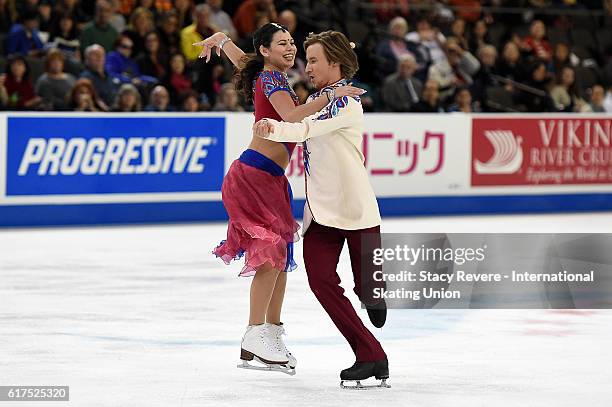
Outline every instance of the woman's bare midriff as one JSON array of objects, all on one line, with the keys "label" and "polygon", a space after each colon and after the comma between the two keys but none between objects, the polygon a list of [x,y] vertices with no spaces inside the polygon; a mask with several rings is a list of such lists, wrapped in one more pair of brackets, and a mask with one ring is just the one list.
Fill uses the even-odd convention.
[{"label": "woman's bare midriff", "polygon": [[255,150],[264,155],[272,160],[284,169],[288,166],[289,160],[289,156],[286,147],[281,143],[275,142],[261,138],[257,137],[253,137],[250,144],[248,148]]}]

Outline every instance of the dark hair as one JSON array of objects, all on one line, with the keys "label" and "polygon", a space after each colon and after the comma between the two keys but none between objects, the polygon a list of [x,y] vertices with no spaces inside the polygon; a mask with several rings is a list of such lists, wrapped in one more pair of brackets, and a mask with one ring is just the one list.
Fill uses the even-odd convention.
[{"label": "dark hair", "polygon": [[264,67],[264,58],[259,49],[261,46],[270,47],[274,34],[279,31],[288,32],[287,27],[276,23],[268,23],[256,30],[253,35],[253,45],[256,53],[245,54],[240,61],[241,68],[235,72],[234,79],[236,90],[243,95],[247,102],[253,101],[253,83]]},{"label": "dark hair", "polygon": [[29,79],[30,72],[30,68],[28,63],[24,56],[17,54],[13,54],[8,60],[6,64],[6,69],[5,67],[7,77],[14,79],[13,74],[11,70],[12,65],[17,61],[21,61],[25,67],[25,71],[23,76],[22,81],[25,81]]},{"label": "dark hair", "polygon": [[571,96],[578,97],[582,97],[582,93],[578,84],[578,78],[576,74],[576,70],[570,65],[564,65],[557,74],[556,84],[561,85],[563,81],[562,82],[563,71],[567,69],[573,72],[574,76],[574,80],[569,87],[568,92]]},{"label": "dark hair", "polygon": [[467,91],[470,95],[470,96],[472,95],[469,88],[465,86],[458,86],[455,90],[453,96],[453,100],[457,101],[456,100],[460,93]]},{"label": "dark hair", "polygon": [[126,39],[133,43],[133,41],[130,36],[129,36],[124,33],[122,33],[118,35],[113,44],[113,49],[117,49],[124,39]]},{"label": "dark hair", "polygon": [[61,21],[65,19],[71,19],[73,24],[68,35],[67,40],[72,40],[78,38],[77,24],[73,15],[69,12],[60,12],[54,22],[51,31],[51,38],[54,39],[62,36]]}]

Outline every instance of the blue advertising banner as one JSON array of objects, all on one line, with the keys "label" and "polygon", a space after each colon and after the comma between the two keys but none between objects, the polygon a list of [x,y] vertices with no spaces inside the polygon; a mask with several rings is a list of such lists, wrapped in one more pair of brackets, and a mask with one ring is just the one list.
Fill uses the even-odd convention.
[{"label": "blue advertising banner", "polygon": [[220,191],[224,172],[225,140],[225,117],[184,118],[162,117],[88,117],[9,117],[7,124],[7,159],[6,196],[176,192]]}]

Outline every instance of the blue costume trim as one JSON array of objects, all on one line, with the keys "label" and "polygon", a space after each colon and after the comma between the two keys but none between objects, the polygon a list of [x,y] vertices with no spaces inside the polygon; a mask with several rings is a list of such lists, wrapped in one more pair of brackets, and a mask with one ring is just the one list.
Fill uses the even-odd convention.
[{"label": "blue costume trim", "polygon": [[[251,149],[248,149],[243,152],[239,158],[239,161],[245,164],[264,171],[274,176],[284,176],[285,170],[275,162],[259,152]],[[293,257],[293,242],[287,243],[287,260],[284,272],[294,271],[293,270],[298,267]],[[288,187],[289,201],[292,213],[294,208],[293,201],[293,195],[291,186],[288,182]],[[245,251],[241,251],[234,260],[241,258]]]},{"label": "blue costume trim", "polygon": [[261,72],[260,77],[262,85],[262,90],[265,96],[269,99],[271,95],[277,91],[282,90],[288,92],[295,103],[298,104],[299,100],[297,96],[289,84],[287,75],[285,73],[278,71],[273,71],[265,70]]},{"label": "blue costume trim", "polygon": [[274,176],[279,176],[284,175],[285,172],[284,169],[275,162],[269,158],[257,151],[250,149],[248,149],[243,152],[239,158],[239,161],[245,164],[265,171]]}]

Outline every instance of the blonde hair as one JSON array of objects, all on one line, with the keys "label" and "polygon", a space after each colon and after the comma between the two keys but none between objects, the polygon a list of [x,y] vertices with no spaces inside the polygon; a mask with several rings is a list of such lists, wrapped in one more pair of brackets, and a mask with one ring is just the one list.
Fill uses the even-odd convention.
[{"label": "blonde hair", "polygon": [[330,62],[340,63],[342,77],[347,80],[353,77],[359,68],[358,59],[356,54],[353,49],[355,45],[350,42],[345,35],[340,32],[328,30],[317,34],[313,33],[309,34],[304,43],[305,50],[310,46],[317,43],[321,44],[327,59]]}]

